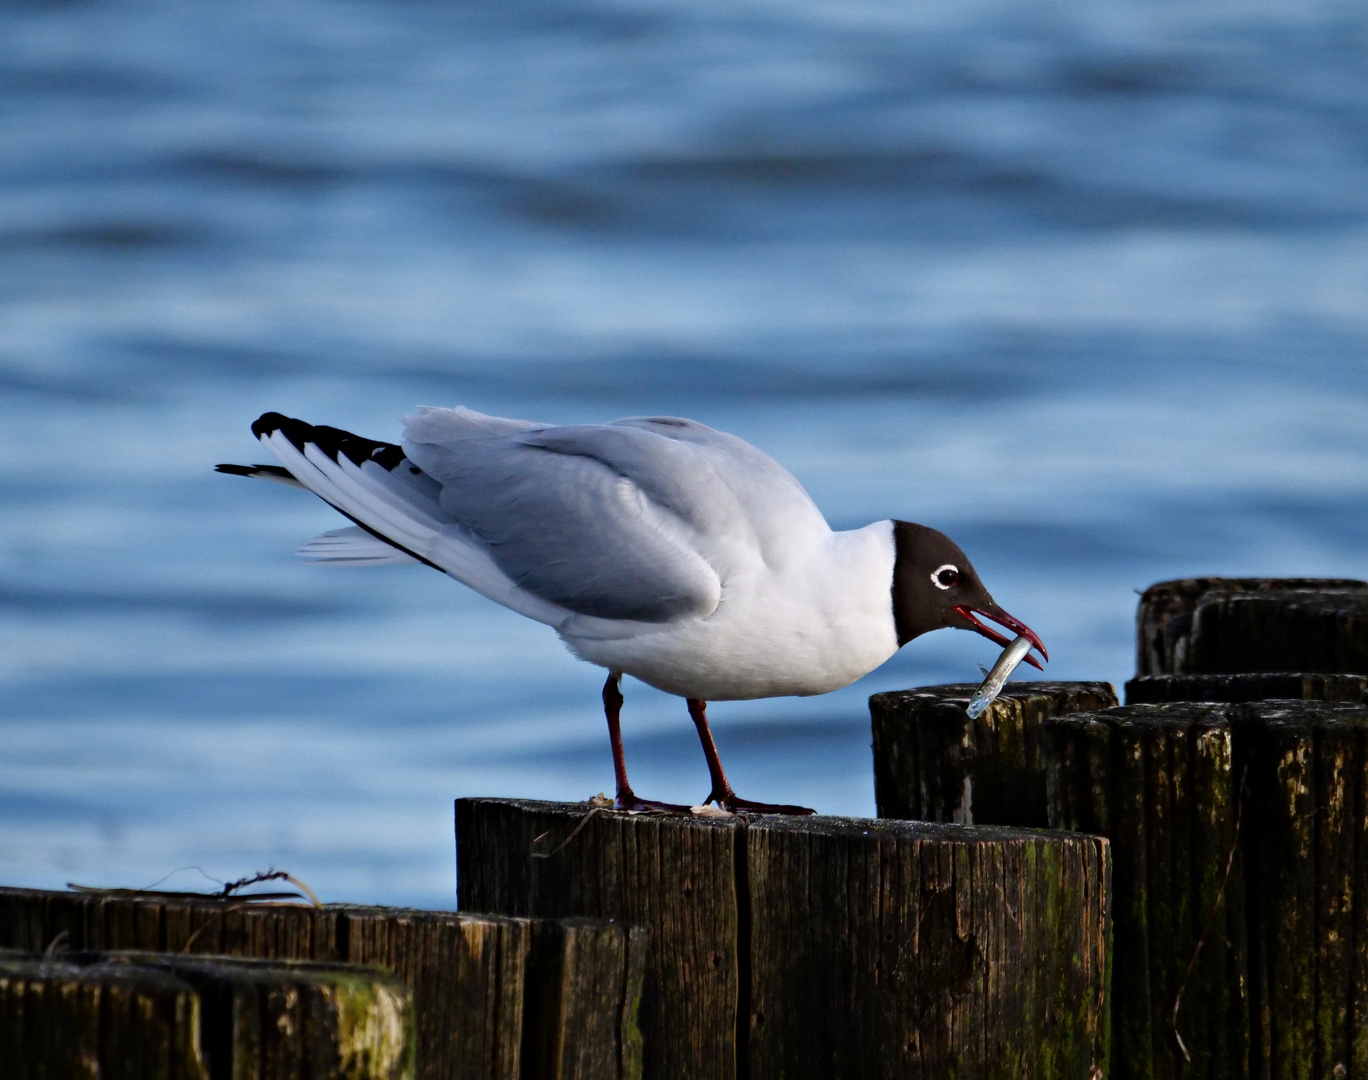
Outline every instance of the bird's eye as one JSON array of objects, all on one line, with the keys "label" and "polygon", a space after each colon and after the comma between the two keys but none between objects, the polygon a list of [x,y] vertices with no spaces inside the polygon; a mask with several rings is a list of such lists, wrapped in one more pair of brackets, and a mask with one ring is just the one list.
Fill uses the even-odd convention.
[{"label": "bird's eye", "polygon": [[938,588],[945,590],[950,588],[957,583],[959,576],[959,570],[952,564],[945,564],[935,570],[931,575],[931,581]]}]

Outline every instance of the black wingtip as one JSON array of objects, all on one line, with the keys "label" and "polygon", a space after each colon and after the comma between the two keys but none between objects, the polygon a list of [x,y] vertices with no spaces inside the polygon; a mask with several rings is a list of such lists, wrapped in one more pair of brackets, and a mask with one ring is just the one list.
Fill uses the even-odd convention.
[{"label": "black wingtip", "polygon": [[295,478],[285,469],[277,465],[257,464],[248,466],[230,463],[222,463],[215,466],[216,472],[232,475],[248,477],[257,477],[264,476],[291,480]]},{"label": "black wingtip", "polygon": [[312,444],[335,461],[342,455],[358,466],[368,461],[374,462],[391,472],[405,459],[402,447],[369,439],[341,429],[325,425],[315,425],[274,412],[267,412],[252,423],[252,430],[259,440],[281,432],[297,450],[303,451],[307,444]]},{"label": "black wingtip", "polygon": [[285,416],[277,412],[268,412],[261,415],[251,426],[252,433],[259,439],[270,435],[288,425],[300,424],[301,422]]}]

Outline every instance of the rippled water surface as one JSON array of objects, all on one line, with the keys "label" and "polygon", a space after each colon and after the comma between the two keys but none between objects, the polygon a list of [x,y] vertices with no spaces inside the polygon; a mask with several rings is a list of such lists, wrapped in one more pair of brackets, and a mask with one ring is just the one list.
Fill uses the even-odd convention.
[{"label": "rippled water surface", "polygon": [[[0,875],[6,883],[144,885],[182,866],[223,878],[283,865],[331,900],[452,903],[451,798],[462,793],[581,798],[612,786],[595,669],[571,659],[552,634],[419,567],[352,572],[301,565],[290,552],[340,519],[304,493],[212,474],[214,462],[260,460],[247,425],[268,408],[391,440],[414,404],[455,404],[560,423],[673,412],[736,432],[791,467],[837,527],[898,515],[945,529],[968,551],[999,600],[1043,634],[1056,678],[1127,678],[1136,587],[1192,572],[1368,576],[1368,13],[1360,3],[706,3],[143,2],[0,3]],[[742,794],[872,814],[866,697],[875,690],[973,678],[997,651],[979,637],[945,632],[918,641],[856,685],[823,698],[719,704],[712,709],[725,761]],[[627,755],[639,791],[697,801],[707,775],[681,701],[627,685]]]}]

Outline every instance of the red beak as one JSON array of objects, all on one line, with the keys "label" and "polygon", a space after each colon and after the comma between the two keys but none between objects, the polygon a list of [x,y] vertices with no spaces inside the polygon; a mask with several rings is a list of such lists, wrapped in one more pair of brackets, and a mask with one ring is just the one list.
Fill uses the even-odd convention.
[{"label": "red beak", "polygon": [[[971,608],[967,606],[958,606],[953,609],[969,622],[977,632],[993,641],[1000,646],[1005,647],[1011,643],[1010,639],[987,626],[975,617],[975,613],[981,614],[988,619],[1012,631],[1016,635],[1026,637],[1039,652],[1044,659],[1048,661],[1048,653],[1043,643],[1035,632],[1014,617],[1001,609],[989,610]],[[1043,666],[1034,656],[1028,653],[1024,661],[1043,671]]]}]

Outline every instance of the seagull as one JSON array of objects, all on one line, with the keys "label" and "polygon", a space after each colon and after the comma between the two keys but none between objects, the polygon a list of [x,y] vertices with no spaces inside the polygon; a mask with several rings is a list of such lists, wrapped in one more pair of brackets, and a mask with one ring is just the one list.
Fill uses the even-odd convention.
[{"label": "seagull", "polygon": [[305,487],[355,523],[311,540],[298,553],[329,564],[367,566],[419,563],[437,569],[493,601],[555,629],[573,654],[608,671],[602,694],[614,766],[617,810],[687,812],[691,808],[639,798],[629,784],[620,732],[623,674],[685,699],[710,772],[710,802],[731,813],[811,814],[807,807],[756,802],[738,797],[726,777],[706,716],[706,702],[826,693],[854,682],[920,635],[942,628],[970,629],[1005,647],[1010,640],[978,619],[979,615],[1025,638],[1048,660],[1041,638],[995,603],[961,548],[933,527],[887,519],[856,530],[833,530],[796,478],[765,453],[735,436],[680,417],[632,417],[605,424],[557,426],[485,415],[469,409],[424,407],[405,418],[402,444],[389,444],[268,411],[253,423],[252,432],[280,464],[218,465],[216,471]]}]

